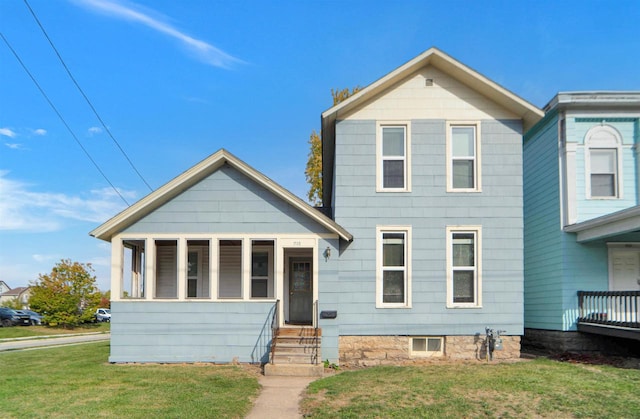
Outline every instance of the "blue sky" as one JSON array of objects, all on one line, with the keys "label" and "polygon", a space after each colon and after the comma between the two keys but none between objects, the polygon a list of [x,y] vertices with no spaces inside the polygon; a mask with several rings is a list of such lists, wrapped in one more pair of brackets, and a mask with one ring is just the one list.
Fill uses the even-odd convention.
[{"label": "blue sky", "polygon": [[[640,90],[640,2],[634,1],[263,1],[67,0],[27,0],[72,73],[114,137],[152,188],[157,188],[222,147],[303,198],[307,190],[304,175],[310,130],[319,129],[320,113],[331,106],[330,89],[367,85],[434,45],[541,108],[559,91],[584,90]],[[0,278],[12,287],[25,286],[63,258],[93,264],[101,290],[109,289],[109,244],[90,237],[87,233],[126,206],[86,156],[4,42],[0,38]],[[150,191],[130,166],[69,78],[23,0],[1,0],[0,5],[0,31],[51,100],[83,146],[130,204]]]}]

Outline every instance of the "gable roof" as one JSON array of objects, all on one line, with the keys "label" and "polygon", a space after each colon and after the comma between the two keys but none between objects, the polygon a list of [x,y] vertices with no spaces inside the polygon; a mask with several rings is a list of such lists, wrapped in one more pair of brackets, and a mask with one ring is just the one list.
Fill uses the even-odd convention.
[{"label": "gable roof", "polygon": [[109,242],[111,237],[142,218],[169,201],[187,189],[219,169],[226,164],[232,167],[315,221],[344,240],[352,241],[352,235],[332,220],[310,205],[289,191],[273,181],[224,149],[220,149],[215,153],[165,184],[107,221],[89,233],[92,236]]},{"label": "gable roof", "polygon": [[13,289],[11,289],[1,294],[0,295],[3,296],[18,296],[20,295],[29,289],[31,287],[17,287]]},{"label": "gable roof", "polygon": [[389,73],[347,99],[322,113],[322,129],[323,161],[331,164],[323,164],[323,200],[328,206],[332,206],[333,158],[335,143],[335,122],[339,119],[420,69],[428,65],[435,67],[458,81],[519,116],[523,119],[523,128],[525,132],[542,118],[545,114],[542,110],[510,91],[438,49],[433,47]]}]

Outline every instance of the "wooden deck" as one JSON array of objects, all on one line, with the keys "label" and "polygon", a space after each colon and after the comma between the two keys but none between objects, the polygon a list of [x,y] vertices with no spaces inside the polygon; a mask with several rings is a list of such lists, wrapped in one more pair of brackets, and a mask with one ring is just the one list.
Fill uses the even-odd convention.
[{"label": "wooden deck", "polygon": [[578,297],[579,307],[578,330],[582,332],[617,337],[636,340],[640,340],[640,291],[578,291]]}]

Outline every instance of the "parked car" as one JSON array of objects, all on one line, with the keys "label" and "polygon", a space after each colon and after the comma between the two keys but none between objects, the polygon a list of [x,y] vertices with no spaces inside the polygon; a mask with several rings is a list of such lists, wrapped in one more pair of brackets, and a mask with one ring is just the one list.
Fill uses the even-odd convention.
[{"label": "parked car", "polygon": [[31,325],[30,316],[26,314],[20,314],[14,310],[9,308],[4,307],[0,307],[0,322],[3,327],[8,327],[18,325],[28,326]]},{"label": "parked car", "polygon": [[102,308],[97,308],[95,316],[97,321],[100,322],[110,322],[111,316],[110,309]]},{"label": "parked car", "polygon": [[41,325],[43,316],[40,314],[36,312],[29,310],[16,310],[18,313],[22,312],[30,316],[31,325]]}]

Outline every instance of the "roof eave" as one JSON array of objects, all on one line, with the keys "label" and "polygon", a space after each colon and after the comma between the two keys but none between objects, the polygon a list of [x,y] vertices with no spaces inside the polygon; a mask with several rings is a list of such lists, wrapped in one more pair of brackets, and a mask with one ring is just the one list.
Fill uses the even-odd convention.
[{"label": "roof eave", "polygon": [[322,120],[336,121],[342,114],[347,113],[368,99],[373,97],[412,73],[425,66],[430,64],[452,76],[457,80],[475,90],[516,114],[523,119],[524,132],[544,117],[544,112],[539,108],[469,67],[456,60],[437,48],[433,47],[379,79],[352,96],[322,113]]},{"label": "roof eave", "polygon": [[563,230],[568,233],[577,233],[577,242],[582,242],[600,239],[612,236],[626,233],[638,230],[640,227],[640,205],[639,205],[589,220],[574,224],[565,226]]},{"label": "roof eave", "polygon": [[89,233],[92,236],[105,241],[110,241],[113,235],[135,222],[170,200],[186,189],[204,178],[225,164],[229,164],[293,206],[344,240],[350,241],[354,238],[348,231],[289,191],[254,169],[224,149],[222,149],[207,158],[148,195],[130,207],[121,212]]}]

